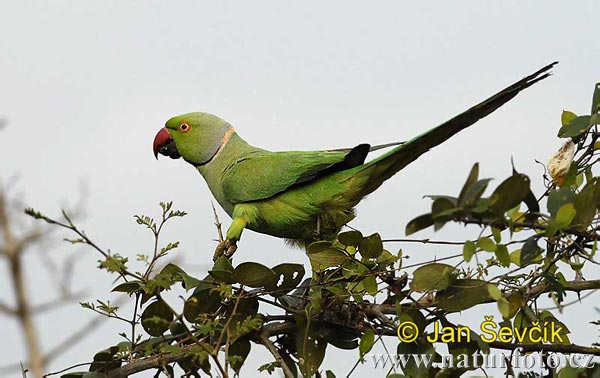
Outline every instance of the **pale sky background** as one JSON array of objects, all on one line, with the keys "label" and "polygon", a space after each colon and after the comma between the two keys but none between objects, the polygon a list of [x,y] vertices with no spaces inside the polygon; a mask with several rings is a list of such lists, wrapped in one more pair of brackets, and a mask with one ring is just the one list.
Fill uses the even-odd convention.
[{"label": "pale sky background", "polygon": [[[588,113],[593,85],[600,80],[600,52],[597,23],[600,6],[597,2],[520,1],[486,2],[467,1],[424,4],[417,2],[278,2],[40,1],[1,1],[0,6],[0,116],[10,122],[0,133],[0,181],[16,174],[20,177],[12,193],[28,205],[56,215],[64,205],[78,201],[82,181],[88,189],[85,217],[79,223],[100,246],[129,257],[151,250],[151,237],[133,221],[132,214],[158,215],[158,201],[171,201],[191,214],[167,228],[164,241],[181,240],[180,264],[200,277],[211,264],[215,235],[210,194],[200,175],[182,161],[154,160],[151,150],[153,136],[170,116],[191,111],[211,111],[232,123],[240,135],[253,144],[273,150],[305,150],[346,147],[366,142],[375,144],[407,139],[430,128],[554,60],[560,60],[554,76],[533,87],[484,120],[419,159],[360,204],[354,225],[365,233],[380,232],[383,238],[403,237],[406,222],[429,209],[430,201],[423,194],[457,194],[472,164],[480,161],[481,175],[501,179],[510,174],[512,156],[518,169],[532,176],[535,193],[541,193],[541,167],[534,160],[546,161],[561,144],[557,137],[562,109]],[[82,300],[105,299],[113,278],[95,268],[97,255],[88,249],[59,244],[50,257],[59,262],[71,253],[81,254],[73,278],[76,289],[88,291]],[[245,231],[235,262],[254,260],[270,266],[289,261],[307,263],[307,257],[275,238]],[[74,304],[35,319],[46,351],[94,315]],[[51,364],[51,371],[90,359],[96,351],[120,341],[123,324],[111,321]],[[561,317],[572,327],[571,341],[585,345],[598,340],[598,329],[586,322],[599,317],[593,309],[600,296],[592,295],[581,306],[569,307]],[[0,315],[0,366],[27,359],[16,322]],[[52,299],[57,293],[34,252],[27,259],[28,288],[36,303]],[[334,368],[339,377],[347,375],[359,353],[329,349],[323,368]],[[402,245],[411,263],[456,253],[459,249]],[[448,227],[437,233],[421,232],[415,236],[457,240],[477,236],[475,228]],[[271,360],[261,346],[254,346],[243,377],[257,376],[256,367]],[[13,303],[5,265],[0,265],[0,300]],[[485,313],[462,315],[460,320],[477,329]],[[363,365],[354,376],[374,375],[369,365]],[[228,225],[229,218],[220,210],[221,219]],[[590,280],[598,272],[583,271]],[[500,317],[494,306],[485,310]],[[396,339],[386,342],[395,351]],[[395,252],[401,245],[387,245]]]}]

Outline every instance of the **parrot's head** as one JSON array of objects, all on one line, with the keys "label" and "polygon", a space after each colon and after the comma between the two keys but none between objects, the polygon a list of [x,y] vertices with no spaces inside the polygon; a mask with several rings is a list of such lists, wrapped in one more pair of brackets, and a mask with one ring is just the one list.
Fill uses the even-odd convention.
[{"label": "parrot's head", "polygon": [[153,152],[157,159],[159,154],[176,159],[182,157],[188,162],[196,166],[204,165],[211,161],[225,143],[234,132],[233,127],[225,121],[211,114],[198,112],[179,115],[168,120],[164,128],[159,131],[154,140],[153,147]]}]

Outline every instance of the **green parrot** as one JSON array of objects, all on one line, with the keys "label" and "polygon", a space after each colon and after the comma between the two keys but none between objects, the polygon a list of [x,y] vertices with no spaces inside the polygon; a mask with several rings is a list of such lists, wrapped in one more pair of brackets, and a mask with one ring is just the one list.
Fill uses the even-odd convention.
[{"label": "green parrot", "polygon": [[[204,178],[216,200],[233,220],[224,239],[216,248],[214,258],[221,256],[231,257],[237,248],[237,242],[245,228],[261,233],[287,239],[295,244],[305,245],[317,239],[332,240],[343,226],[355,217],[354,207],[366,196],[374,191],[385,181],[426,152],[494,111],[517,95],[521,91],[550,75],[549,70],[558,62],[553,62],[444,123],[408,141],[372,147],[368,144],[360,144],[353,148],[316,151],[298,151],[274,152],[252,146],[242,139],[230,124],[214,115],[200,112],[184,114],[171,118],[155,137],[153,147],[155,157],[161,154],[174,159],[182,158],[195,167]],[[364,162],[370,151],[396,145],[390,151],[372,160]]]}]

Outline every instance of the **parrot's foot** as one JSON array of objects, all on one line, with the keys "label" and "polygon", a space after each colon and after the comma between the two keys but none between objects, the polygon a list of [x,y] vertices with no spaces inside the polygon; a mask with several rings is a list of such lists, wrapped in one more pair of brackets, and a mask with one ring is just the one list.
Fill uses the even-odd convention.
[{"label": "parrot's foot", "polygon": [[218,245],[216,249],[213,257],[213,261],[216,261],[219,257],[224,256],[229,259],[230,258],[231,258],[237,249],[237,245],[235,240],[227,239],[228,240],[221,241]]},{"label": "parrot's foot", "polygon": [[321,240],[321,235],[319,231],[317,230],[313,230],[312,237],[313,237],[313,241],[317,241]]}]

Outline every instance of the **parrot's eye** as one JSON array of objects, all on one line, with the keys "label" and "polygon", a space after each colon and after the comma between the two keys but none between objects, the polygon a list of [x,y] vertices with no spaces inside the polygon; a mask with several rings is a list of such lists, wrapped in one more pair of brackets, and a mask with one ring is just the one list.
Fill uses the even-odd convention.
[{"label": "parrot's eye", "polygon": [[189,131],[191,128],[189,124],[184,122],[185,123],[180,124],[179,129],[179,131],[184,132],[184,133]]}]

